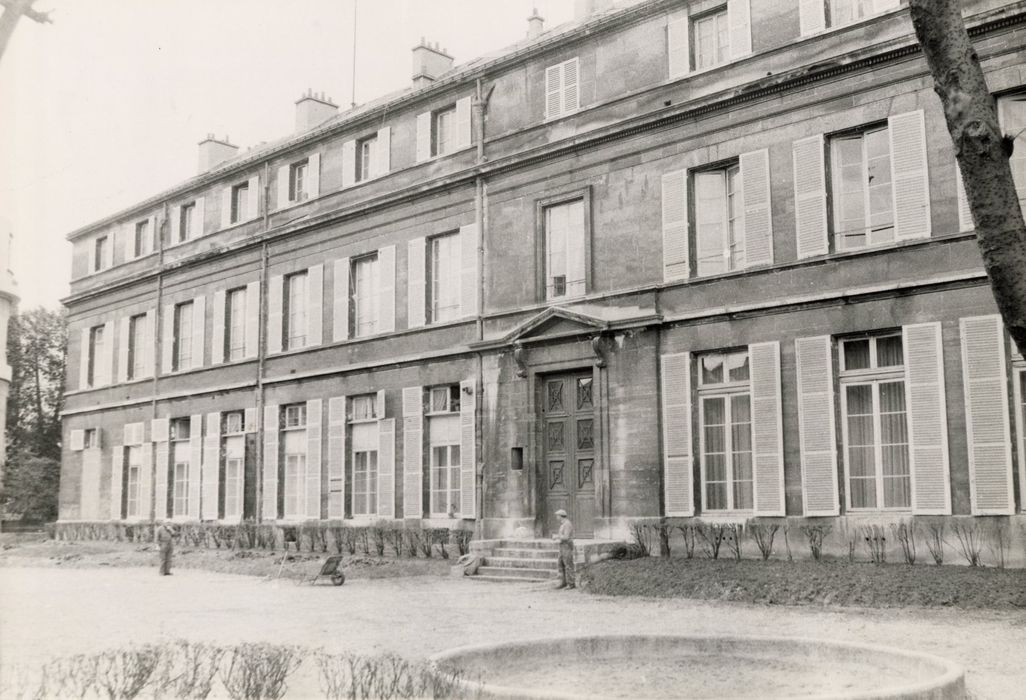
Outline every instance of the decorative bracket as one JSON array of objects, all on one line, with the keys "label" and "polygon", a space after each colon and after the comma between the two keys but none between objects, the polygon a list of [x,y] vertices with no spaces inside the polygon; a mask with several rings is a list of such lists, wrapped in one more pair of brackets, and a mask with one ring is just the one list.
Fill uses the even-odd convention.
[{"label": "decorative bracket", "polygon": [[592,351],[595,357],[595,366],[599,368],[605,368],[607,365],[606,350],[602,333],[592,336],[591,341],[591,345]]},{"label": "decorative bracket", "polygon": [[517,378],[526,378],[528,374],[526,351],[521,343],[515,343],[513,347],[513,358],[518,368],[516,374]]}]

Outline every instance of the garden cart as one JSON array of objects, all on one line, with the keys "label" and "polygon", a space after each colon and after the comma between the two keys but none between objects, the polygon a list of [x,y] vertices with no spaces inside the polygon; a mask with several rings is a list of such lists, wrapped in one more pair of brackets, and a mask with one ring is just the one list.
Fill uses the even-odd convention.
[{"label": "garden cart", "polygon": [[336,586],[341,586],[345,580],[345,576],[341,568],[342,555],[331,555],[322,564],[320,571],[309,580],[310,583],[316,583],[319,579],[326,578],[330,579],[331,583]]}]

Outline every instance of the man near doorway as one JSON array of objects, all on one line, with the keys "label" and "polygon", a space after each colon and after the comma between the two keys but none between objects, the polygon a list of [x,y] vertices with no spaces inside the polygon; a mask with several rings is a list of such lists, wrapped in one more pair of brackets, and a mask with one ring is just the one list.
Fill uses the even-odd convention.
[{"label": "man near doorway", "polygon": [[559,541],[559,548],[558,569],[561,581],[557,589],[575,589],[574,542],[573,538],[574,532],[573,525],[568,517],[567,511],[560,509],[556,511],[560,524],[558,532],[552,535],[552,539]]},{"label": "man near doorway", "polygon": [[160,554],[159,575],[171,575],[171,567],[173,552],[174,529],[168,523],[161,523],[157,529],[157,538]]}]

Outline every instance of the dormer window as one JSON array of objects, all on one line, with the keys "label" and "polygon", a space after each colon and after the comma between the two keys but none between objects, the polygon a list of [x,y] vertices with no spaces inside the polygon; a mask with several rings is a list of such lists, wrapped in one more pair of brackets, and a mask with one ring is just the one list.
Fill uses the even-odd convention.
[{"label": "dormer window", "polygon": [[374,154],[377,144],[377,135],[358,140],[356,153],[357,157],[356,170],[356,180],[359,182],[367,180],[376,175],[374,171]]},{"label": "dormer window", "polygon": [[308,195],[305,188],[308,166],[308,160],[305,159],[291,165],[289,171],[289,198],[290,202],[298,202],[306,200]]}]

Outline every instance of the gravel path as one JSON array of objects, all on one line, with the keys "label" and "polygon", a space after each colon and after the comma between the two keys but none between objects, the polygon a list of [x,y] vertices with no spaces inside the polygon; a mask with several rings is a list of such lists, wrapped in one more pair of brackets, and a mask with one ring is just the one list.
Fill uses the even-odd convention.
[{"label": "gravel path", "polygon": [[737,634],[811,637],[885,644],[942,655],[968,668],[968,686],[975,698],[1016,698],[1026,686],[1026,612],[890,609],[886,610],[777,607],[699,601],[613,598],[550,590],[537,584],[497,584],[433,577],[349,581],[342,587],[302,585],[193,570],[178,570],[173,577],[158,577],[152,569],[108,569],[0,568],[0,664],[6,669],[22,664],[34,666],[52,657],[123,645],[179,638],[219,643],[270,641],[361,653],[392,652],[420,658],[455,646],[542,637],[610,632],[641,633]]}]

